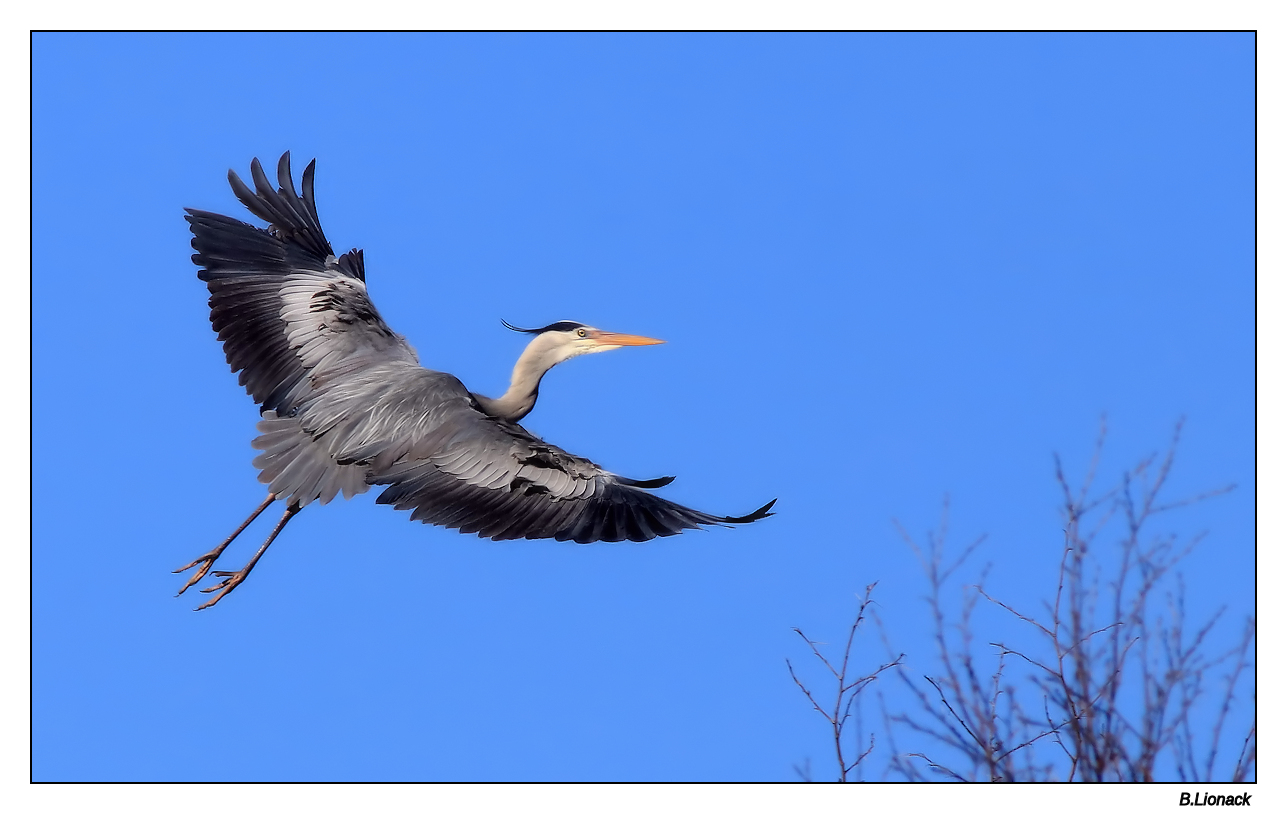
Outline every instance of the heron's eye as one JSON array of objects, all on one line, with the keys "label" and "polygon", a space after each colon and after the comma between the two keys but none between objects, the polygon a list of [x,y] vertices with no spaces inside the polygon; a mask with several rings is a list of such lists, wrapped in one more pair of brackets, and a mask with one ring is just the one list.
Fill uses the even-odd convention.
[{"label": "heron's eye", "polygon": [[582,328],[577,330],[578,337],[585,338],[587,334],[586,330]]}]

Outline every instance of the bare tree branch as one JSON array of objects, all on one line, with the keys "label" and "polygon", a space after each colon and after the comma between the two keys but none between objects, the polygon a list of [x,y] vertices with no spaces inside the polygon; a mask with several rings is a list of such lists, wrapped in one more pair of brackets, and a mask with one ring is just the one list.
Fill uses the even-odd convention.
[{"label": "bare tree branch", "polygon": [[856,771],[876,746],[874,733],[869,734],[869,745],[851,760],[846,757],[845,733],[855,704],[860,702],[860,693],[877,680],[881,673],[900,664],[902,655],[856,678],[849,673],[856,636],[873,601],[871,597],[877,583],[872,583],[866,587],[840,657],[838,669],[819,649],[818,642],[809,639],[798,627],[793,629],[806,643],[810,649],[822,662],[835,681],[834,701],[829,711],[823,708],[809,689],[796,674],[788,658],[787,665],[793,681],[814,707],[830,724],[839,782],[847,782],[851,772]]},{"label": "bare tree branch", "polygon": [[[1183,424],[1181,419],[1163,453],[1147,455],[1102,491],[1097,486],[1108,432],[1102,420],[1086,474],[1074,489],[1058,455],[1054,462],[1064,534],[1063,548],[1052,576],[1053,598],[1041,615],[1028,614],[984,589],[987,571],[963,593],[950,623],[945,591],[986,539],[981,535],[951,557],[947,545],[950,503],[944,499],[938,525],[921,545],[895,520],[895,529],[917,558],[927,582],[935,663],[932,673],[916,681],[880,627],[890,660],[862,677],[847,677],[855,637],[872,597],[869,585],[838,661],[827,660],[817,644],[798,632],[836,681],[836,699],[824,708],[791,669],[792,678],[812,704],[831,724],[840,781],[872,755],[877,740],[870,734],[865,749],[847,760],[841,732],[858,702],[858,694],[887,669],[895,669],[912,708],[893,713],[881,692],[889,771],[906,779],[1143,781],[1174,779],[1210,782],[1220,779],[1254,780],[1256,756],[1254,672],[1255,619],[1247,619],[1232,648],[1211,653],[1225,609],[1217,610],[1192,630],[1186,619],[1184,579],[1179,566],[1204,538],[1204,532],[1186,537],[1157,531],[1157,517],[1229,493],[1231,485],[1176,499],[1164,496],[1176,462]],[[996,668],[983,667],[973,614],[980,597],[1005,612],[999,619],[1015,631],[981,639],[995,648]],[[1246,716],[1252,720],[1230,767],[1224,740],[1232,720]],[[897,741],[905,737],[927,745],[919,751],[900,751]],[[1195,726],[1198,709],[1206,716],[1201,730]],[[1041,711],[1030,717],[1023,707]]]}]

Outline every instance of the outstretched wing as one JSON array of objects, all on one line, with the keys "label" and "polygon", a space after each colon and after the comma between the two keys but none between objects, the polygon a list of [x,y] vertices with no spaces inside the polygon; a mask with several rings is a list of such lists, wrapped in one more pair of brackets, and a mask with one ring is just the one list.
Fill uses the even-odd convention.
[{"label": "outstretched wing", "polygon": [[[607,471],[593,462],[538,439],[517,424],[485,414],[468,391],[454,377],[417,367],[391,365],[354,375],[340,388],[306,401],[304,426],[338,463],[368,466],[368,483],[387,486],[377,502],[413,511],[412,518],[497,540],[551,538],[582,543],[625,540],[642,541],[705,525],[747,523],[768,516],[773,502],[744,517],[719,517],[675,504],[647,491],[671,480],[635,481]],[[360,397],[365,409],[359,414],[353,409]]]},{"label": "outstretched wing", "polygon": [[211,320],[233,371],[264,412],[275,411],[278,416],[292,416],[313,390],[377,363],[417,361],[415,351],[385,323],[367,295],[362,254],[358,249],[337,258],[320,227],[313,193],[314,162],[309,164],[302,177],[303,197],[295,191],[287,152],[281,157],[277,170],[278,189],[274,190],[257,159],[251,163],[253,191],[230,169],[229,181],[239,200],[254,214],[269,224],[264,230],[223,215],[189,209],[186,217],[193,234],[194,261],[201,269],[198,274],[210,291]]},{"label": "outstretched wing", "polygon": [[[742,517],[719,517],[671,502],[648,492],[582,458],[574,457],[523,432],[524,438],[511,440],[507,446],[484,456],[461,450],[442,467],[433,461],[405,464],[375,478],[374,484],[392,483],[376,501],[413,511],[412,518],[496,540],[549,538],[580,543],[630,541],[641,542],[706,525],[750,523],[771,515],[774,501]],[[553,489],[572,489],[572,493],[560,498]]]}]

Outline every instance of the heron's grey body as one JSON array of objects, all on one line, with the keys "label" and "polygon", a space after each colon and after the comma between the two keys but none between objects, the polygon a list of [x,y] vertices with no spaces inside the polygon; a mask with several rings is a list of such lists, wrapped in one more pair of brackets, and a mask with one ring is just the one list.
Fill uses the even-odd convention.
[{"label": "heron's grey body", "polygon": [[[709,524],[750,522],[768,515],[772,503],[745,517],[718,517],[676,504],[647,492],[672,480],[638,481],[622,477],[533,436],[516,423],[533,409],[542,376],[555,364],[580,354],[657,341],[605,332],[569,321],[541,328],[516,364],[509,391],[495,399],[471,393],[452,375],[422,367],[412,346],[384,322],[367,294],[362,253],[357,249],[337,258],[321,229],[313,196],[313,162],[303,173],[303,197],[296,193],[286,153],[279,163],[275,191],[257,160],[252,163],[253,192],[230,170],[229,181],[241,203],[270,226],[264,230],[216,213],[188,210],[198,274],[210,290],[211,319],[232,368],[261,409],[256,464],[271,496],[251,519],[275,499],[285,500],[289,509],[268,543],[293,515],[314,501],[326,503],[341,493],[347,498],[376,486],[386,487],[377,501],[412,511],[412,518],[497,540],[550,538],[580,542],[646,540]],[[258,556],[241,572],[215,572],[226,578],[214,603],[243,579]],[[201,578],[236,533],[221,546],[192,564],[206,563],[188,585]]]}]

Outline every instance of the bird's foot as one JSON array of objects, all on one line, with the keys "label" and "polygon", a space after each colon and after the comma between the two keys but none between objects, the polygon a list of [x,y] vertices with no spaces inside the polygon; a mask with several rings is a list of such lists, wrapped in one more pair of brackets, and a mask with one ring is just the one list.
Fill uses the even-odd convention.
[{"label": "bird's foot", "polygon": [[215,571],[213,576],[223,578],[221,582],[215,585],[200,589],[202,593],[220,592],[211,599],[194,610],[199,611],[214,606],[247,578],[250,568],[246,567],[239,571]]},{"label": "bird's foot", "polygon": [[205,554],[186,565],[171,572],[178,574],[200,565],[200,567],[175,596],[181,595],[204,577],[222,552],[223,546],[220,547]]},{"label": "bird's foot", "polygon": [[[286,511],[272,533],[248,563],[240,571],[215,571],[212,575],[223,579],[216,585],[200,589],[204,593],[219,592],[210,600],[194,610],[203,610],[213,606],[245,580],[263,554],[293,516],[301,511],[302,507],[296,501],[290,501]],[[180,591],[180,594],[204,577],[221,554],[246,527],[276,499],[276,495],[270,493],[264,503],[231,535],[222,543],[214,549],[174,572],[180,573],[196,566],[201,566]]]}]

